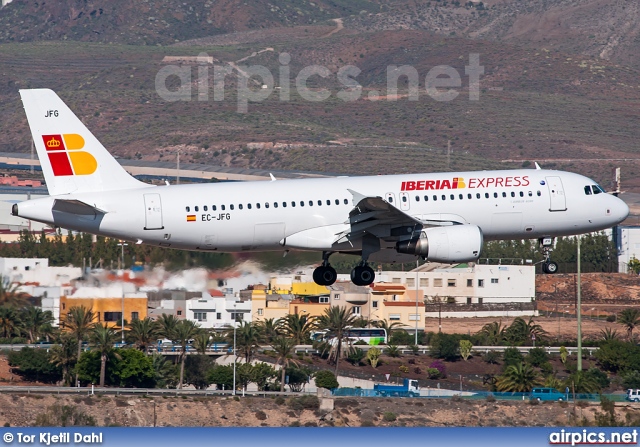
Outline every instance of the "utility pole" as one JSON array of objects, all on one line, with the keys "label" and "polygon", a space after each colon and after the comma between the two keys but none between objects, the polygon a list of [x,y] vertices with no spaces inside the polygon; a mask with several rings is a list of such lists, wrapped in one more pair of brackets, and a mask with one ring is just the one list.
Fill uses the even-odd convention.
[{"label": "utility pole", "polygon": [[577,339],[578,347],[577,370],[582,372],[582,345],[581,310],[581,237],[577,235],[577,310]]},{"label": "utility pole", "polygon": [[419,264],[419,260],[417,260],[416,263],[416,282],[415,287],[416,285],[415,295],[416,293],[415,300],[415,309],[416,313],[415,318],[415,338],[414,343],[417,347],[418,345],[418,323],[419,319],[418,298],[418,283],[419,275],[418,270]]},{"label": "utility pole", "polygon": [[451,140],[448,140],[447,147],[447,171],[450,171],[450,164],[451,146]]},{"label": "utility pole", "polygon": [[180,149],[178,149],[177,152],[177,160],[176,158],[177,165],[176,182],[179,186],[180,182]]},{"label": "utility pole", "polygon": [[124,274],[124,246],[129,245],[123,241],[122,241],[116,245],[121,246],[121,258],[122,280],[121,309],[121,341],[124,345],[124,323],[125,307]]}]

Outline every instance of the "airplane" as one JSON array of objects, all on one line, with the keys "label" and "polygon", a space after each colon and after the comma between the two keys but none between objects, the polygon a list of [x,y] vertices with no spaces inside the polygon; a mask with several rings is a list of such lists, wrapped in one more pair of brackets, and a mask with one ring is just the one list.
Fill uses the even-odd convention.
[{"label": "airplane", "polygon": [[450,263],[472,262],[479,259],[484,240],[537,239],[546,259],[542,266],[545,273],[555,273],[559,266],[550,259],[554,238],[602,230],[622,222],[629,215],[629,208],[622,200],[605,192],[595,181],[575,173],[539,169],[527,169],[280,180],[155,186],[138,181],[124,169],[57,95],[50,89],[19,90],[50,196],[14,204],[11,214],[57,227],[173,249],[221,252],[308,250],[322,252],[322,263],[314,270],[313,279],[319,285],[332,285],[338,276],[328,260],[333,253],[353,254],[361,258],[350,274],[354,284],[365,286],[374,283],[375,274],[368,262],[412,262],[419,257],[427,261]]}]

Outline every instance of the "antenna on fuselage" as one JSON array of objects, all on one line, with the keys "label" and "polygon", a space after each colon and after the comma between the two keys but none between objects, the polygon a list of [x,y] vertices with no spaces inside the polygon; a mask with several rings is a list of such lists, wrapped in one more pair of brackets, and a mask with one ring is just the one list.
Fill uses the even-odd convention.
[{"label": "antenna on fuselage", "polygon": [[542,170],[542,169],[538,163],[536,162],[534,162],[536,170]]}]

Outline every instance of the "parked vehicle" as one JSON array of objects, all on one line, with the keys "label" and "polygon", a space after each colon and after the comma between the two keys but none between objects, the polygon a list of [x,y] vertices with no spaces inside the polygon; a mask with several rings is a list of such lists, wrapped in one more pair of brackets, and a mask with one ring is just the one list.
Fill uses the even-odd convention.
[{"label": "parked vehicle", "polygon": [[640,402],[640,389],[628,389],[627,391],[626,400],[634,402]]},{"label": "parked vehicle", "polygon": [[374,390],[377,395],[384,396],[411,397],[416,397],[420,395],[419,390],[418,381],[405,378],[404,377],[402,385],[374,384]]},{"label": "parked vehicle", "polygon": [[530,394],[530,400],[545,401],[563,401],[567,400],[567,395],[558,391],[554,388],[533,388]]}]

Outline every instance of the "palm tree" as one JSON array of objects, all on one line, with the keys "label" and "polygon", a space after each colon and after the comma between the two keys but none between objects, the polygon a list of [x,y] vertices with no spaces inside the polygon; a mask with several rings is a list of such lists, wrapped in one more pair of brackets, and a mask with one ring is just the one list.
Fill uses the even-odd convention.
[{"label": "palm tree", "polygon": [[302,344],[308,340],[311,332],[317,327],[317,318],[309,316],[305,314],[289,314],[278,321],[278,325],[282,334],[293,339],[297,345]]},{"label": "palm tree", "polygon": [[601,391],[601,387],[597,380],[593,376],[589,375],[586,371],[576,371],[566,379],[565,384],[568,387],[576,393],[598,393]]},{"label": "palm tree", "polygon": [[18,312],[12,307],[4,306],[0,308],[0,329],[4,338],[8,338],[19,331],[20,320]]},{"label": "palm tree", "polygon": [[516,365],[510,365],[498,379],[496,385],[498,391],[509,392],[529,392],[533,387],[541,382],[538,372],[529,364],[522,362]]},{"label": "palm tree", "polygon": [[495,322],[485,324],[482,328],[478,333],[478,335],[484,335],[486,338],[486,343],[490,346],[496,346],[501,345],[505,338],[506,326],[501,325],[501,321],[497,322],[493,321]]},{"label": "palm tree", "polygon": [[600,333],[600,339],[603,341],[619,340],[619,336],[617,330],[607,327],[607,328],[601,330]]},{"label": "palm tree", "polygon": [[[250,322],[243,322],[236,328],[236,347],[237,351],[240,351],[242,357],[244,357],[246,364],[250,362],[253,356],[263,339],[261,330],[259,326]],[[226,332],[227,339],[231,344],[233,341],[233,327]]]},{"label": "palm tree", "polygon": [[11,284],[9,278],[7,277],[0,276],[0,306],[10,306],[18,308],[24,306],[27,302],[25,293],[19,291],[20,284],[16,283]]},{"label": "palm tree", "polygon": [[171,338],[173,342],[178,344],[181,346],[181,350],[179,358],[180,364],[180,371],[178,389],[182,389],[184,374],[184,365],[186,357],[187,347],[189,341],[195,338],[200,331],[198,324],[189,320],[180,320],[172,332],[172,336]]},{"label": "palm tree", "polygon": [[148,317],[143,318],[145,319],[134,319],[127,325],[128,329],[127,338],[134,343],[137,348],[146,353],[147,353],[150,346],[158,340],[159,332],[159,324],[155,321]]},{"label": "palm tree", "polygon": [[528,321],[526,321],[520,317],[516,317],[505,333],[505,336],[508,342],[513,345],[524,344],[530,341],[534,344],[534,340],[541,341],[545,339],[547,335],[546,331],[530,317]]},{"label": "palm tree", "polygon": [[406,325],[404,323],[398,322],[389,323],[386,319],[378,320],[372,323],[376,328],[384,329],[387,333],[388,339],[390,340],[394,332],[399,329]]},{"label": "palm tree", "polygon": [[272,347],[277,356],[276,364],[281,364],[281,372],[280,391],[284,392],[286,368],[292,364],[297,365],[297,362],[290,358],[294,351],[296,344],[294,340],[283,336],[279,336],[272,342]]},{"label": "palm tree", "polygon": [[106,364],[109,354],[114,351],[114,345],[118,339],[118,335],[114,329],[110,327],[105,323],[104,325],[96,323],[90,333],[90,341],[92,346],[100,352],[101,363],[100,374],[100,379],[99,386],[104,388],[106,369]]},{"label": "palm tree", "polygon": [[318,328],[327,330],[333,337],[329,354],[329,361],[335,361],[335,374],[338,375],[339,358],[343,355],[342,348],[343,339],[348,328],[352,326],[355,316],[348,311],[346,307],[333,306],[325,310],[325,312],[318,320]]},{"label": "palm tree", "polygon": [[273,317],[269,319],[265,319],[257,322],[256,324],[263,336],[266,342],[270,343],[273,340],[278,336],[281,335],[280,332],[279,320],[275,320]]},{"label": "palm tree", "polygon": [[45,331],[47,326],[50,326],[54,319],[53,315],[51,311],[43,311],[41,308],[33,306],[29,306],[23,308],[20,312],[20,316],[23,329],[27,332],[28,338],[28,342],[31,343],[39,339],[41,334]]},{"label": "palm tree", "polygon": [[163,314],[158,318],[157,322],[159,326],[159,334],[168,339],[173,339],[173,333],[178,323],[182,320],[178,320],[175,315],[171,314]]},{"label": "palm tree", "polygon": [[[80,359],[82,347],[82,343],[87,337],[93,326],[95,316],[91,308],[88,309],[83,306],[75,307],[76,306],[70,308],[66,316],[62,321],[61,324],[63,328],[68,330],[74,337],[78,343],[77,350],[77,359]],[[76,383],[78,379],[78,375],[76,372]]]},{"label": "palm tree", "polygon": [[196,351],[200,354],[205,355],[210,343],[211,339],[210,334],[203,330],[194,337],[193,346]]},{"label": "palm tree", "polygon": [[60,343],[51,347],[50,354],[50,362],[62,369],[64,385],[69,387],[71,384],[71,370],[77,361],[76,353],[77,349],[77,341],[71,334],[63,334],[60,339]]},{"label": "palm tree", "polygon": [[633,330],[640,325],[640,309],[634,308],[628,308],[620,312],[616,321],[623,326],[626,330],[629,341],[633,341]]}]

